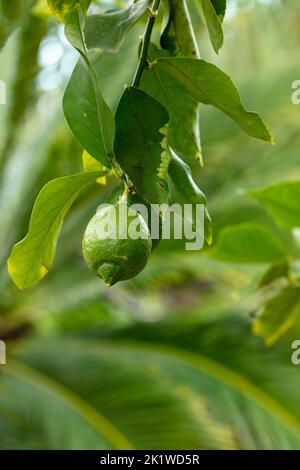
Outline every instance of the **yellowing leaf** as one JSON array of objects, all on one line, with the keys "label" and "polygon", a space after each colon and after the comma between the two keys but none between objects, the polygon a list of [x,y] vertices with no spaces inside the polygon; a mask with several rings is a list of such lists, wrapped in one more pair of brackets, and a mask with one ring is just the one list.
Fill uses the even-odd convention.
[{"label": "yellowing leaf", "polygon": [[40,18],[46,18],[51,15],[51,10],[48,4],[47,0],[37,0],[37,1],[34,5],[31,10],[31,13],[35,16],[39,17]]},{"label": "yellowing leaf", "polygon": [[[106,170],[106,167],[103,165],[93,157],[85,150],[84,149],[82,156],[83,168],[85,172],[89,172],[104,171]],[[101,177],[97,178],[96,182],[102,185],[106,185],[107,181],[106,175]]]},{"label": "yellowing leaf", "polygon": [[56,16],[61,22],[65,23],[67,20],[70,14],[76,6],[79,3],[83,10],[87,10],[88,7],[90,3],[90,0],[47,0],[50,10],[54,16]]}]

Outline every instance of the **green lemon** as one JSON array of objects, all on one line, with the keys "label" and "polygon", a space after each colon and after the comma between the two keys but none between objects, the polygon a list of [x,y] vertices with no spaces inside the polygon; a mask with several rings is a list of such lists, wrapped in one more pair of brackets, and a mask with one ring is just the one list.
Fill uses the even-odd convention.
[{"label": "green lemon", "polygon": [[[142,204],[147,208],[148,212],[148,218],[146,222],[150,228],[151,226],[151,206],[142,196],[135,192],[134,192],[127,195],[127,203],[130,207],[135,204]],[[115,188],[106,200],[107,203],[114,204],[118,203],[122,197],[124,190],[123,183]],[[158,246],[160,242],[160,238],[152,238],[152,251]],[[162,227],[162,222],[160,219],[159,224],[159,232],[161,235]],[[143,217],[143,214],[140,215]]]},{"label": "green lemon", "polygon": [[[88,267],[95,272],[98,276],[102,278],[107,286],[111,286],[117,282],[131,278],[138,274],[145,266],[151,252],[152,244],[150,232],[148,227],[141,215],[131,209],[123,201],[116,204],[101,207],[89,223],[85,231],[82,245],[84,258]],[[139,234],[138,238],[132,238],[132,228]]]}]

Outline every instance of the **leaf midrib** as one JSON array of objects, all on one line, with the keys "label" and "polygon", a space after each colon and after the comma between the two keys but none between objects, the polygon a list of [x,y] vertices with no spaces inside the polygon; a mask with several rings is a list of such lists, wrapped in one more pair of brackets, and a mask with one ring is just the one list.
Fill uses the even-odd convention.
[{"label": "leaf midrib", "polygon": [[3,371],[4,374],[11,375],[19,380],[31,385],[62,403],[79,415],[103,436],[107,441],[111,443],[114,449],[124,449],[133,450],[134,446],[109,420],[96,409],[75,393],[60,383],[56,381],[51,377],[47,376],[41,372],[17,360],[10,359],[9,364]]},{"label": "leaf midrib", "polygon": [[[300,439],[300,421],[289,411],[282,405],[264,391],[260,389],[247,378],[210,358],[206,357],[201,354],[192,352],[181,348],[157,343],[122,340],[100,340],[91,340],[87,341],[76,339],[69,342],[74,347],[79,347],[81,351],[84,343],[84,350],[97,351],[101,349],[111,348],[115,353],[117,349],[124,349],[131,353],[135,351],[148,354],[156,354],[180,363],[195,370],[201,371],[203,373],[228,386],[255,403],[284,426],[287,430]],[[72,396],[73,392],[66,389],[67,395]],[[9,367],[6,367],[3,372],[9,372]],[[15,349],[21,353],[22,347]],[[9,366],[15,362],[11,359]],[[52,378],[48,379],[51,383]],[[39,375],[43,376],[40,372]]]},{"label": "leaf midrib", "polygon": [[160,354],[182,363],[192,368],[200,371],[227,385],[256,403],[274,417],[287,429],[300,439],[300,421],[277,401],[240,374],[219,363],[214,360],[197,353],[192,352],[171,346],[147,342],[144,343],[118,340],[117,341],[103,340],[101,344],[97,343],[97,347],[101,346],[112,347],[116,351],[116,347],[134,350],[135,349],[145,353]]},{"label": "leaf midrib", "polygon": [[[83,185],[79,188],[76,188],[72,193],[65,201],[63,205],[52,221],[50,227],[50,229],[48,228],[40,243],[38,245],[38,249],[42,251],[41,252],[40,256],[38,259],[40,260],[40,264],[45,267],[48,272],[49,268],[47,265],[43,260],[43,255],[42,248],[46,242],[50,232],[54,225],[59,219],[63,213],[67,205],[75,194],[80,191],[86,186],[92,182],[92,178],[91,180],[89,180]],[[37,261],[36,257],[35,256],[32,262],[31,262],[29,266],[22,284],[23,286],[27,283],[29,275],[36,261]],[[30,231],[29,231],[28,236],[29,238],[29,235]]]},{"label": "leaf midrib", "polygon": [[[162,59],[158,59],[158,63],[174,69],[188,82],[190,87],[195,88],[204,96],[207,101],[202,104],[212,105],[226,114],[234,120],[236,119],[236,113],[237,109],[245,115],[249,116],[251,115],[255,115],[255,113],[249,112],[243,109],[239,101],[237,108],[231,108],[230,110],[226,109],[222,106],[221,106],[210,98],[203,90],[200,86],[195,85],[195,84],[191,79],[182,69],[177,67],[173,63],[161,58]],[[187,60],[200,60],[198,59],[184,59]],[[209,64],[208,63],[201,59],[201,62]],[[174,78],[178,80],[175,75]],[[231,81],[229,77],[227,78]],[[234,84],[231,82],[232,86]]]}]

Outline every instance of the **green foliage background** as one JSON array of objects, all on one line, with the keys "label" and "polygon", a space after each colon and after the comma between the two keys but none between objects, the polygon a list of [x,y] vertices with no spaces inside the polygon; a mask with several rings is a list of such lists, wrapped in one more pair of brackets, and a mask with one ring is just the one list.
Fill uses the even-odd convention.
[{"label": "green foliage background", "polygon": [[[284,268],[280,253],[290,249],[290,233],[280,229],[266,210],[248,192],[276,182],[300,178],[299,153],[299,108],[291,103],[291,83],[299,77],[299,32],[300,6],[296,0],[261,2],[231,1],[228,17],[224,24],[225,43],[217,57],[197,13],[197,2],[191,3],[202,58],[217,64],[238,83],[246,108],[258,111],[265,119],[276,141],[276,147],[250,139],[216,109],[201,106],[201,132],[205,167],[201,169],[195,163],[194,174],[207,197],[214,228],[214,246],[201,252],[184,252],[179,242],[163,242],[153,255],[146,269],[136,278],[108,289],[84,266],[80,248],[84,228],[97,207],[115,185],[114,181],[85,190],[70,211],[62,231],[53,268],[41,284],[20,292],[8,277],[6,261],[14,243],[26,234],[33,202],[43,185],[51,179],[80,171],[82,150],[71,135],[61,111],[62,94],[75,60],[56,21],[46,16],[39,2],[27,0],[27,7],[19,20],[20,25],[10,37],[0,55],[0,79],[7,83],[7,106],[0,106],[0,228],[0,338],[7,342],[7,365],[0,366],[0,448],[123,449],[127,448],[160,449],[300,449],[299,368],[291,363],[291,342],[300,335],[297,301],[289,325],[285,325],[285,314],[289,319],[288,302],[284,303],[279,316],[263,325],[265,340],[253,334],[253,323],[260,308],[284,286]],[[118,55],[103,55],[100,62],[105,97],[115,110],[124,83],[129,81],[135,68],[137,39],[144,28],[139,23],[130,32]],[[276,239],[275,249],[268,238],[262,250],[262,238],[249,256],[260,263],[249,263],[247,257],[237,264],[223,234],[241,227],[270,231]],[[275,283],[265,282],[264,289],[257,289],[272,261],[279,270]],[[45,59],[56,46],[64,52],[53,64]],[[299,266],[294,262],[292,275],[298,280]],[[241,243],[239,234],[235,247]]]}]

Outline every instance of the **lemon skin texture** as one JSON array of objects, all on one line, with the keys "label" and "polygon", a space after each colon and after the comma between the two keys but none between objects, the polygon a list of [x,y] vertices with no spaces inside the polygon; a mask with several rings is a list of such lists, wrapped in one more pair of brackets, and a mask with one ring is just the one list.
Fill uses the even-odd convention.
[{"label": "lemon skin texture", "polygon": [[[144,269],[147,263],[152,247],[151,235],[148,227],[141,215],[134,211],[128,212],[128,208],[124,209],[127,216],[127,226],[122,225],[122,218],[120,214],[120,203],[113,206],[102,207],[93,217],[90,221],[85,231],[82,244],[83,255],[87,266],[101,278],[102,278],[107,286],[112,286],[117,282],[129,279],[135,276]],[[131,223],[137,224],[140,235],[140,238],[134,239],[130,238],[128,232]],[[101,237],[101,231],[105,226],[105,238]],[[113,221],[111,225],[107,221]]]}]

